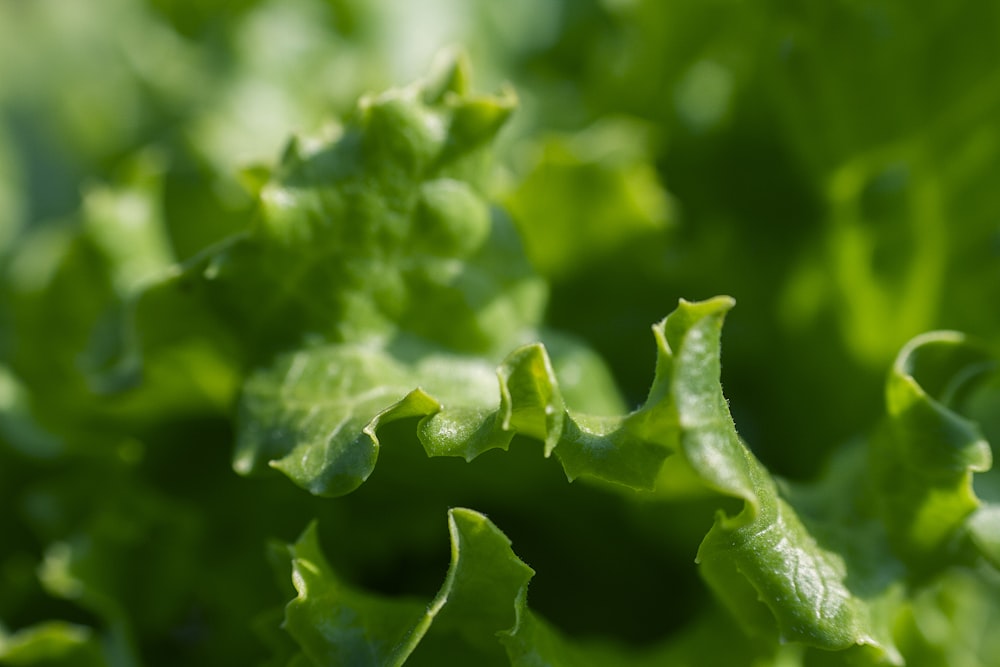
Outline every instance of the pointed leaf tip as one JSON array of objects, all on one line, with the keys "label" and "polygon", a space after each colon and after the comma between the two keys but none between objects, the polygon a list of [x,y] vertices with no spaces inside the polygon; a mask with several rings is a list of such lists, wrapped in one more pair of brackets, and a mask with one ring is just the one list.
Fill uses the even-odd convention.
[{"label": "pointed leaf tip", "polygon": [[566,410],[549,357],[542,344],[532,344],[516,350],[508,356],[498,369],[498,377],[500,381],[502,428],[509,431],[517,431],[544,442],[546,458],[550,455],[562,436],[564,418]]},{"label": "pointed leaf tip", "polygon": [[464,49],[457,47],[445,48],[437,54],[431,66],[431,72],[422,83],[424,101],[428,104],[440,104],[449,92],[463,97],[468,93],[471,87],[471,67],[468,55]]}]

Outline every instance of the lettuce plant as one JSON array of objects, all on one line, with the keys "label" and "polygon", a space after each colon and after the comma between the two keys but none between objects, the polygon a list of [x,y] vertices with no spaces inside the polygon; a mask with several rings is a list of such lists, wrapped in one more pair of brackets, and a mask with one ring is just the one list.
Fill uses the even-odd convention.
[{"label": "lettuce plant", "polygon": [[[1000,645],[991,628],[1000,618],[1000,507],[978,498],[975,476],[991,467],[991,448],[976,420],[997,409],[996,360],[989,347],[953,330],[926,333],[905,344],[887,374],[883,415],[877,426],[843,446],[815,480],[792,482],[771,474],[739,434],[721,385],[723,324],[735,302],[727,296],[678,303],[648,336],[651,387],[633,410],[601,357],[579,338],[545,324],[549,284],[526,259],[515,224],[492,197],[490,147],[517,105],[514,93],[474,95],[464,59],[453,56],[417,84],[363,97],[341,125],[290,142],[276,165],[243,172],[256,205],[248,222],[185,258],[173,255],[154,202],[164,176],[156,155],[140,155],[119,187],[91,190],[73,222],[29,235],[5,265],[6,349],[0,382],[3,482],[24,519],[5,518],[4,531],[26,546],[3,557],[10,594],[0,612],[32,620],[0,633],[0,663],[99,665],[246,661],[278,665],[851,665],[995,665]],[[521,191],[512,208],[529,216],[536,193]],[[697,574],[667,567],[673,557],[697,565]],[[802,379],[801,400],[823,395]],[[38,584],[24,584],[22,574],[35,569]]]}]

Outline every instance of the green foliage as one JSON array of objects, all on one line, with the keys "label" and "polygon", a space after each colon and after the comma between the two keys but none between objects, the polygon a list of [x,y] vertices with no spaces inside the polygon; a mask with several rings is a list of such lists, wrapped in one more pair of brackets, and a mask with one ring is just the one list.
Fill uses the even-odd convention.
[{"label": "green foliage", "polygon": [[[0,665],[137,665],[141,664],[643,666],[1000,665],[1000,483],[990,443],[999,439],[997,161],[996,10],[964,3],[876,3],[592,2],[432,3],[249,0],[236,3],[101,0],[85,11],[46,1],[0,5],[0,584]],[[468,55],[446,50],[423,78],[400,88],[429,56],[427,42],[459,37],[498,94],[473,93]]]}]

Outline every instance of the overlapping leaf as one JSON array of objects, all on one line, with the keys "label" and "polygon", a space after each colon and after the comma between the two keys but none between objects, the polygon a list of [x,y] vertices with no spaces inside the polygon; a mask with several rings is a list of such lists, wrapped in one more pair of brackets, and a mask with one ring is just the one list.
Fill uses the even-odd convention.
[{"label": "overlapping leaf", "polygon": [[[316,495],[340,496],[359,487],[375,469],[379,452],[378,428],[398,419],[417,418],[416,432],[428,456],[458,456],[470,461],[489,449],[505,449],[516,433],[543,442],[545,455],[554,454],[570,479],[585,475],[635,489],[655,489],[664,460],[674,454],[702,488],[743,502],[735,514],[721,513],[698,552],[702,572],[722,602],[751,633],[829,650],[849,649],[868,662],[901,662],[892,634],[892,613],[900,597],[895,559],[869,570],[906,521],[895,509],[872,519],[875,547],[868,548],[841,532],[833,540],[819,519],[801,514],[738,437],[720,386],[719,343],[723,317],[733,303],[727,297],[682,305],[656,328],[657,372],[646,403],[633,413],[616,415],[610,404],[576,406],[562,394],[561,381],[606,383],[598,364],[583,372],[565,359],[582,356],[579,348],[563,345],[550,356],[538,327],[538,288],[517,247],[506,242],[509,227],[470,182],[455,179],[457,160],[494,132],[503,114],[495,101],[463,99],[465,70],[454,68],[421,87],[369,99],[332,142],[304,148],[293,145],[262,194],[261,222],[249,233],[192,265],[180,279],[191,281],[204,300],[245,328],[249,358],[266,360],[248,379],[241,396],[236,469],[246,474],[273,466]],[[899,402],[891,391],[890,415],[898,421]],[[304,301],[298,292],[306,287],[322,296]],[[387,652],[377,665],[396,660]]]},{"label": "overlapping leaf", "polygon": [[[410,418],[427,455],[473,459],[524,435],[558,460],[568,476],[612,481],[621,495],[652,489],[643,499],[677,496],[662,465],[671,456],[686,481],[724,506],[698,552],[701,571],[724,608],[701,613],[669,646],[642,654],[570,640],[526,606],[530,569],[515,556],[500,529],[472,510],[451,511],[452,567],[431,605],[370,595],[344,583],[321,554],[313,531],[290,550],[298,597],[287,607],[286,626],[302,651],[292,663],[594,665],[754,660],[783,665],[810,663],[816,649],[847,651],[836,659],[864,664],[921,660],[956,665],[969,654],[994,655],[996,646],[972,620],[994,618],[1000,512],[975,498],[970,476],[989,467],[989,445],[959,410],[971,377],[988,369],[989,357],[950,333],[918,339],[903,351],[889,381],[889,418],[863,449],[851,449],[817,485],[791,485],[775,481],[739,438],[719,383],[719,337],[730,299],[685,303],[654,329],[658,354],[655,379],[645,405],[627,414],[601,361],[587,349],[540,327],[545,287],[528,268],[509,221],[490,204],[481,155],[511,110],[513,98],[471,96],[461,61],[416,86],[366,98],[343,126],[318,139],[294,141],[272,175],[260,171],[258,219],[245,232],[205,251],[150,285],[169,257],[154,211],[144,210],[132,226],[129,191],[94,190],[87,200],[84,228],[31,234],[52,247],[18,263],[41,281],[17,292],[19,349],[5,360],[15,370],[0,377],[0,434],[35,454],[42,450],[33,420],[22,376],[38,391],[69,377],[72,391],[47,404],[51,422],[93,413],[78,367],[108,363],[88,378],[100,391],[118,390],[144,376],[148,402],[109,412],[97,431],[113,456],[126,456],[115,436],[133,429],[144,406],[155,423],[177,412],[229,405],[242,375],[235,468],[243,474],[274,467],[317,495],[344,495],[365,482],[377,464],[382,426]],[[125,512],[124,532],[87,518],[48,546],[42,576],[51,593],[73,599],[113,623],[126,614],[135,589],[107,568],[158,564],[142,550],[147,523]],[[716,62],[699,59],[676,87],[633,88],[658,99],[671,93],[683,121],[704,131],[726,120],[729,92],[711,88],[731,74]],[[97,639],[78,627],[54,624],[0,636],[0,656],[11,662],[93,657]],[[885,182],[867,167],[855,174],[842,168],[847,229],[842,246],[875,265],[852,208]],[[627,193],[638,177],[637,227],[662,220],[662,201],[645,156],[615,180]],[[120,298],[130,299],[130,325],[111,336],[102,328],[86,365],[80,355],[102,310]],[[861,280],[853,292],[877,335],[872,350],[887,345],[879,280]],[[915,316],[900,319],[900,330],[930,318],[922,277],[906,270]],[[549,270],[587,273],[592,261],[566,244]],[[933,218],[938,179],[919,172],[910,207],[930,197]],[[941,271],[938,218],[920,239]],[[158,514],[130,492],[127,508],[151,517]],[[67,346],[33,334],[55,329]],[[856,262],[845,262],[845,275],[857,276]],[[50,326],[53,312],[72,326]]]},{"label": "overlapping leaf", "polygon": [[[658,344],[657,374],[646,405],[616,422],[616,440],[589,433],[584,447],[562,433],[553,449],[558,458],[565,447],[572,452],[563,463],[569,472],[578,463],[591,475],[623,483],[630,481],[619,470],[642,459],[620,444],[629,441],[652,444],[665,454],[676,454],[702,484],[717,493],[744,501],[742,510],[732,515],[721,512],[697,554],[703,574],[724,606],[739,620],[744,630],[774,649],[778,638],[793,645],[848,651],[856,664],[903,664],[915,638],[899,624],[912,613],[928,614],[924,597],[917,608],[907,599],[906,584],[914,576],[935,578],[967,558],[954,548],[941,554],[938,541],[953,546],[969,529],[985,556],[995,558],[988,541],[995,538],[988,509],[972,514],[972,505],[950,501],[947,494],[970,499],[969,471],[987,465],[981,457],[963,455],[962,442],[982,453],[981,439],[949,439],[949,434],[966,435],[974,428],[927,393],[955,398],[973,375],[984,370],[984,354],[952,334],[935,334],[916,340],[902,352],[890,378],[888,436],[879,431],[866,452],[845,457],[819,483],[783,492],[737,436],[719,385],[719,337],[723,317],[732,302],[718,299],[701,303],[685,303],[654,329]],[[673,644],[639,655],[581,646],[563,636],[528,610],[523,589],[508,592],[504,605],[516,611],[517,623],[498,635],[513,665],[586,665],[608,660],[651,665],[690,649]],[[534,392],[504,389],[503,395],[522,395],[525,414],[532,414],[540,396],[552,396],[553,386],[541,392],[535,382]],[[921,457],[920,473],[900,485],[897,475],[887,477],[884,471]],[[937,534],[913,533],[913,516],[934,515]],[[544,441],[551,432],[541,428],[543,408],[522,432]],[[794,650],[771,654],[774,664],[797,664],[807,653]],[[894,393],[902,382],[909,388],[909,412],[901,411]],[[469,559],[467,573],[483,566],[482,577],[494,566]],[[907,499],[888,504],[868,503],[869,496]],[[334,627],[319,621],[314,612],[310,626],[297,616],[300,627]],[[769,651],[750,642],[744,650],[763,657]],[[446,413],[436,401],[422,405],[434,415]],[[935,556],[934,573],[925,569],[927,552]],[[914,409],[928,421],[913,429]],[[501,369],[501,387],[512,374],[509,365]],[[398,664],[386,654],[371,664]],[[886,451],[882,437],[893,437],[894,449]],[[413,402],[410,395],[385,414]],[[349,606],[353,597],[345,594],[334,598]],[[378,424],[377,418],[370,423],[369,434]],[[569,429],[577,437],[586,431]]]}]

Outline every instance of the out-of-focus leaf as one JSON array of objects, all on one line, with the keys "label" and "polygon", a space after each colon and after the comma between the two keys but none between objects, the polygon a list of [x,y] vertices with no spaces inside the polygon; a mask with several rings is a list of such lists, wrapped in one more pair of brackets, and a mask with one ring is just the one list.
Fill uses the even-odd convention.
[{"label": "out-of-focus leaf", "polygon": [[30,398],[28,392],[18,378],[4,366],[0,365],[0,441],[6,443],[28,456],[43,458],[55,456],[64,447],[58,438],[41,428],[31,413]]},{"label": "out-of-focus leaf", "polygon": [[546,277],[557,280],[599,262],[623,248],[653,243],[662,246],[665,228],[672,219],[672,204],[650,162],[651,130],[625,118],[604,121],[576,135],[553,137],[544,142],[532,167],[507,201],[525,241],[526,251],[534,266]]},{"label": "out-of-focus leaf", "polygon": [[120,297],[126,298],[165,273],[174,261],[163,218],[162,205],[162,182],[166,167],[162,156],[151,151],[139,154],[123,167],[124,175],[120,186],[94,186],[85,192],[81,215],[83,228],[82,235],[91,240],[106,260],[112,284]]},{"label": "out-of-focus leaf", "polygon": [[106,667],[111,664],[102,647],[101,640],[90,628],[58,621],[50,621],[9,634],[0,631],[0,664],[16,667]]},{"label": "out-of-focus leaf", "polygon": [[0,258],[4,257],[11,247],[15,238],[21,231],[26,221],[26,204],[23,192],[24,187],[22,169],[16,160],[4,127],[0,124]]},{"label": "out-of-focus leaf", "polygon": [[143,153],[122,167],[121,183],[90,187],[78,219],[34,228],[23,234],[17,251],[3,267],[5,280],[0,293],[6,316],[0,324],[0,354],[27,389],[20,408],[71,447],[104,448],[117,446],[117,438],[106,436],[105,429],[121,434],[165,415],[164,410],[180,413],[219,410],[233,395],[233,379],[224,354],[213,353],[198,339],[185,346],[175,346],[152,359],[145,369],[151,382],[141,391],[112,400],[102,396],[92,368],[95,350],[116,346],[121,332],[112,325],[113,313],[148,284],[168,274],[173,260],[165,230],[160,198],[164,165],[156,153]]},{"label": "out-of-focus leaf", "polygon": [[[90,507],[80,504],[88,490],[80,481],[70,478],[54,479],[30,492],[25,501],[29,515],[48,543],[37,574],[48,594],[73,602],[94,613],[106,624],[108,646],[118,660],[133,661],[137,659],[136,636],[170,627],[183,612],[189,585],[197,571],[198,521],[190,508],[158,496],[123,477],[122,471],[96,468],[91,472],[104,475],[105,492],[99,506]],[[157,606],[146,606],[146,599],[157,599]]]},{"label": "out-of-focus leaf", "polygon": [[944,573],[934,582],[914,595],[912,600],[901,612],[895,632],[907,657],[907,667],[996,666],[1000,655],[1000,642],[993,629],[1000,618],[1000,579],[995,571],[953,569]]},{"label": "out-of-focus leaf", "polygon": [[1000,507],[994,504],[982,507],[969,518],[968,526],[971,536],[979,550],[991,561],[994,566],[1000,569]]},{"label": "out-of-focus leaf", "polygon": [[[996,274],[996,197],[989,174],[996,172],[996,152],[990,149],[997,137],[995,71],[988,65],[996,56],[996,8],[975,15],[951,3],[934,2],[918,11],[903,2],[886,2],[870,8],[848,2],[835,2],[820,8],[790,5],[785,21],[773,26],[776,44],[768,73],[779,130],[800,157],[826,198],[824,232],[785,287],[810,294],[815,316],[831,307],[851,353],[869,365],[885,363],[905,341],[927,329],[944,326],[983,330],[996,324],[966,299],[969,293],[991,292]],[[823,265],[825,277],[806,275]],[[929,45],[955,44],[941,53]],[[890,76],[902,67],[911,74]]]}]

